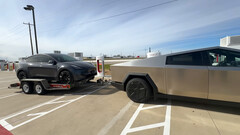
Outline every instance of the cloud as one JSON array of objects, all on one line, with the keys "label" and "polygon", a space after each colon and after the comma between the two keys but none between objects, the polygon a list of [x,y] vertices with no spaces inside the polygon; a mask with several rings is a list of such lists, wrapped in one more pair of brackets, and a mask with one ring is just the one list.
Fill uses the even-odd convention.
[{"label": "cloud", "polygon": [[[235,21],[240,20],[240,1],[236,0],[229,2],[222,0],[212,1],[204,0],[200,1],[184,0],[179,0],[173,3],[149,9],[104,20],[92,21],[121,13],[135,10],[166,1],[152,0],[151,2],[147,0],[132,0],[134,1],[122,0],[116,1],[112,0],[98,1],[97,0],[81,1],[75,0],[70,2],[62,1],[51,1],[49,4],[48,1],[39,1],[31,3],[36,7],[37,28],[39,43],[39,48],[41,53],[52,52],[55,50],[60,50],[65,53],[76,51],[83,52],[85,56],[102,54],[113,55],[122,53],[125,55],[131,54],[144,55],[144,49],[151,47],[156,50],[159,50],[166,53],[170,50],[180,50],[203,47],[199,44],[203,44],[206,39],[205,46],[215,45],[219,42],[219,38],[227,35],[240,34],[239,29],[239,24]],[[25,37],[17,42],[13,40],[1,40],[0,42],[8,42],[7,46],[0,45],[2,49],[0,52],[0,57],[8,57],[13,59],[30,54],[29,41],[28,33],[20,34],[15,31],[8,33],[14,38],[21,36]],[[14,27],[6,25],[15,18],[14,14],[28,2],[24,2],[15,4],[16,5],[14,13],[9,13],[10,16],[3,18],[6,22],[0,21],[3,25],[0,28],[0,34]],[[22,21],[31,20],[31,15],[25,11],[21,11],[18,15],[16,24]],[[7,55],[9,52],[15,55],[12,56]]]}]

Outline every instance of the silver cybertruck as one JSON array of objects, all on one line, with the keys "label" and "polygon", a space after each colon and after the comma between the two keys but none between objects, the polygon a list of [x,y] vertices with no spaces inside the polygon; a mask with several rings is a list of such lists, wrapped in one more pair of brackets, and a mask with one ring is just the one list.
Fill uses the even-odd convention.
[{"label": "silver cybertruck", "polygon": [[116,64],[111,66],[112,81],[112,85],[120,89],[125,90],[130,99],[136,102],[147,102],[152,97],[156,98],[160,95],[166,95],[195,98],[200,99],[207,99],[225,101],[240,103],[240,50],[221,47],[213,47],[194,50],[159,56],[151,58]]}]

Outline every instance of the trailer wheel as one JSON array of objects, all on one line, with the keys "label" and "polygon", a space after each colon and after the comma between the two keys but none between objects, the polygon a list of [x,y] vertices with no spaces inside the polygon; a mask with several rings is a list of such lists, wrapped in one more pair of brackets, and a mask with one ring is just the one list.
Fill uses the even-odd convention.
[{"label": "trailer wheel", "polygon": [[36,83],[34,86],[34,88],[35,92],[39,95],[43,95],[47,92],[46,91],[42,85],[41,83]]},{"label": "trailer wheel", "polygon": [[127,83],[126,90],[128,97],[133,101],[138,103],[142,103],[146,102],[150,99],[151,95],[151,90],[152,90],[148,83],[144,80],[140,78],[134,78],[132,79]]},{"label": "trailer wheel", "polygon": [[26,94],[31,94],[33,92],[33,88],[31,83],[29,82],[23,82],[21,83],[22,91]]}]

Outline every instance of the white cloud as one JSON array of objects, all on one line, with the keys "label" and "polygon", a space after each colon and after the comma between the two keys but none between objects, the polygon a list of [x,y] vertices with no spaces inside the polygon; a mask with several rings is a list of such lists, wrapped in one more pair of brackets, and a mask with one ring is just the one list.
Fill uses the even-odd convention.
[{"label": "white cloud", "polygon": [[[39,48],[41,52],[53,52],[53,50],[60,50],[65,53],[75,51],[83,52],[86,55],[113,54],[140,54],[144,53],[144,49],[153,45],[157,48],[167,47],[164,45],[170,42],[176,42],[187,40],[194,40],[199,37],[206,37],[210,33],[215,33],[217,35],[225,36],[224,33],[219,33],[219,31],[224,30],[239,28],[238,23],[233,21],[240,18],[240,7],[240,1],[234,0],[230,2],[223,0],[208,1],[208,0],[199,1],[185,0],[180,0],[174,3],[150,9],[143,11],[125,15],[110,19],[89,23],[82,24],[82,22],[86,22],[108,16],[134,10],[159,3],[159,0],[154,0],[150,2],[145,0],[128,2],[130,1],[123,0],[115,2],[107,1],[100,1],[93,0],[89,1],[82,1],[68,2],[62,1],[58,2],[57,6],[51,6],[52,8],[47,11],[43,8],[50,4],[45,1],[35,3],[38,8],[37,14],[39,18],[38,29]],[[29,38],[27,34],[20,34],[12,32],[8,32],[12,35],[13,39],[18,38],[18,41],[10,40],[1,40],[0,43],[4,42],[8,45],[1,45],[0,57],[4,58],[15,59],[22,56],[30,55],[31,51],[30,50]],[[8,16],[5,18],[1,18],[0,34],[5,33],[14,25],[10,26],[6,25],[14,20],[14,16]],[[19,20],[31,19],[29,14],[22,11],[18,15],[15,24],[19,23]],[[16,11],[14,13],[22,7],[15,7]],[[18,6],[26,3],[17,3]],[[39,13],[43,11],[44,16]],[[219,40],[217,36],[215,40]],[[22,35],[24,38],[20,39]],[[5,20],[4,24],[2,20]]]}]

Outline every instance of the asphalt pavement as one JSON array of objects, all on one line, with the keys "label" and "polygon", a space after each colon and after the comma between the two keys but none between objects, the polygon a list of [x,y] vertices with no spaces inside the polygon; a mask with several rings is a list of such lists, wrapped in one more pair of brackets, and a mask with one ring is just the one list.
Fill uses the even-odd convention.
[{"label": "asphalt pavement", "polygon": [[0,135],[2,130],[6,130],[15,135],[51,135],[53,134],[64,135],[68,134],[73,135],[87,134],[88,135],[122,135],[126,134],[131,135],[199,135],[207,134],[212,135],[240,135],[240,110],[239,108],[216,105],[212,105],[164,99],[159,99],[155,101],[151,101],[146,104],[141,104],[130,101],[125,92],[118,90],[109,84],[99,85],[95,81],[82,85],[81,87],[70,90],[49,91],[46,95],[28,94],[23,94],[19,88],[8,89],[8,86],[12,83],[18,82],[14,71],[0,71],[0,126]]}]

